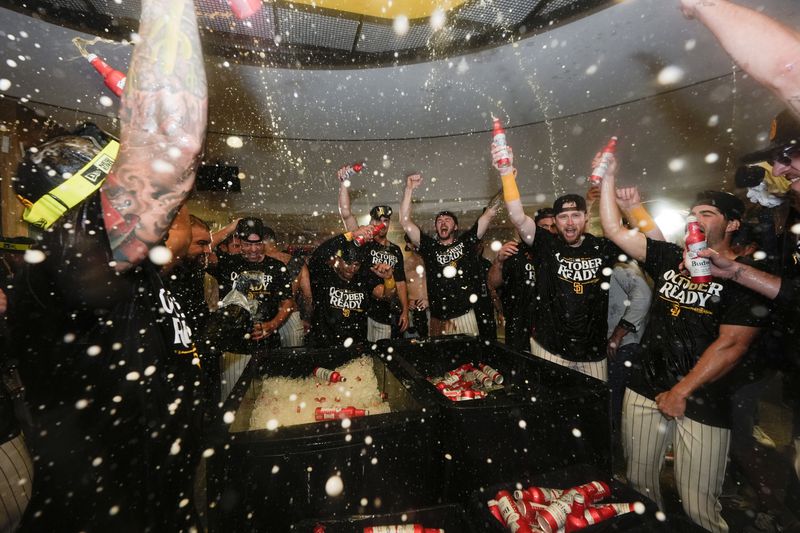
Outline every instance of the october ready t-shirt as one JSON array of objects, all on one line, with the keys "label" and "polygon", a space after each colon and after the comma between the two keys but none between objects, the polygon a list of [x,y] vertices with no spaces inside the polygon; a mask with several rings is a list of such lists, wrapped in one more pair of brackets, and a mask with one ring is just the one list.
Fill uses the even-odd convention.
[{"label": "october ready t-shirt", "polygon": [[550,352],[570,361],[598,361],[606,358],[606,341],[608,298],[608,282],[612,267],[619,259],[622,251],[609,240],[585,234],[580,245],[575,247],[567,245],[561,237],[541,230],[536,232],[533,245],[534,263],[536,267],[537,300],[534,305],[533,318],[533,336],[540,345]]}]

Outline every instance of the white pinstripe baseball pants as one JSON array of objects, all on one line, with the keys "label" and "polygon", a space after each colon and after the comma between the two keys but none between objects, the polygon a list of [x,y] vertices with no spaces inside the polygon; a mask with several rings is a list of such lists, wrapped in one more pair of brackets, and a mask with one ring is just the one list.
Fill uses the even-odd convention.
[{"label": "white pinstripe baseball pants", "polygon": [[570,361],[548,351],[531,338],[531,352],[533,355],[595,378],[605,382],[608,381],[607,359],[592,362],[588,361],[583,362],[579,361]]},{"label": "white pinstripe baseball pants", "polygon": [[625,450],[627,478],[635,490],[650,497],[663,509],[659,477],[668,443],[672,441],[675,457],[675,477],[679,495],[685,512],[696,524],[715,533],[725,533],[729,531],[727,524],[721,515],[721,505],[719,501],[724,479],[730,442],[730,430],[700,423],[684,417],[669,420],[659,411],[655,402],[631,390],[626,388],[623,405],[622,422],[622,436]]},{"label": "white pinstripe baseball pants", "polygon": [[225,352],[220,361],[221,369],[221,401],[225,401],[229,395],[251,358],[251,356],[246,354],[238,354]]},{"label": "white pinstripe baseball pants", "polygon": [[384,339],[391,339],[391,324],[385,324],[375,321],[368,317],[367,320],[367,339],[369,342],[373,342]]},{"label": "white pinstripe baseball pants", "polygon": [[21,433],[14,438],[0,445],[0,532],[7,533],[15,531],[26,508],[30,499],[32,491],[33,471],[32,461]]},{"label": "white pinstripe baseball pants", "polygon": [[299,310],[290,314],[288,318],[279,330],[281,341],[281,347],[298,347],[304,345],[304,330],[302,321]]},{"label": "white pinstripe baseball pants", "polygon": [[435,336],[464,334],[478,337],[479,333],[478,326],[474,310],[471,310],[463,315],[451,319],[443,320],[431,316],[429,323],[429,336]]}]

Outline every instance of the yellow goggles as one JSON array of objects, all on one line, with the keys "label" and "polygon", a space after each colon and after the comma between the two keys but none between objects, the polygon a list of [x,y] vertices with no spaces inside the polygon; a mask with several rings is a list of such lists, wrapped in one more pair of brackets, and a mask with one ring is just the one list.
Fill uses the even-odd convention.
[{"label": "yellow goggles", "polygon": [[27,222],[42,229],[48,229],[68,211],[82,202],[98,189],[106,178],[117,156],[119,149],[119,142],[112,140],[88,163],[78,172],[25,208],[22,218]]}]

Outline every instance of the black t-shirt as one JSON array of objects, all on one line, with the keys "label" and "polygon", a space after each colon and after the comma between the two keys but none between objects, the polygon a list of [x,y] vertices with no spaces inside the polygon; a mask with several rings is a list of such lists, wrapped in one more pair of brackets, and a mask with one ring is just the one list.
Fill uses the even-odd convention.
[{"label": "black t-shirt", "polygon": [[[249,300],[258,301],[258,306],[253,318],[254,322],[264,322],[273,319],[277,314],[282,302],[292,297],[291,280],[289,276],[287,267],[281,261],[267,256],[261,261],[256,263],[247,261],[242,257],[229,255],[224,260],[220,260],[218,265],[217,274],[231,288],[235,288]],[[262,345],[271,348],[280,347],[280,335],[274,334],[261,341],[251,343],[254,349]]]},{"label": "black t-shirt", "polygon": [[180,303],[196,340],[198,334],[202,332],[211,313],[205,298],[205,272],[199,268],[183,265],[177,265],[164,279],[165,284]]},{"label": "black t-shirt", "polygon": [[421,233],[419,252],[425,263],[427,285],[431,316],[442,321],[463,315],[471,309],[470,297],[475,291],[475,278],[479,275],[478,258],[474,248],[480,240],[477,235],[477,223],[450,245],[443,245],[433,238]]},{"label": "black t-shirt", "polygon": [[[367,245],[367,255],[368,259],[363,263],[362,268],[369,271],[370,267],[379,264],[387,264],[393,268],[393,275],[396,282],[405,282],[404,260],[401,249],[395,244],[390,242],[385,246],[373,241]],[[368,312],[369,318],[382,324],[391,324],[391,319],[392,301],[373,299]]]},{"label": "black t-shirt", "polygon": [[350,281],[343,280],[327,262],[339,246],[345,246],[347,241],[343,236],[339,235],[321,244],[313,254],[309,262],[309,267],[314,305],[312,321],[312,343],[321,346],[333,347],[340,346],[349,337],[355,342],[365,341],[367,336],[367,313],[372,301],[372,290],[383,280],[368,270],[360,269]]},{"label": "black t-shirt", "polygon": [[574,247],[568,245],[559,237],[544,231],[536,231],[533,246],[537,288],[537,300],[533,307],[533,336],[538,343],[550,352],[570,361],[598,361],[606,358],[607,311],[608,307],[608,284],[613,267],[622,252],[610,240],[585,234],[580,246]]},{"label": "black t-shirt", "polygon": [[530,329],[532,318],[532,307],[534,303],[536,283],[536,276],[533,250],[525,242],[519,242],[518,247],[518,252],[506,259],[502,266],[503,285],[499,290],[505,321],[505,328],[506,344],[517,350],[530,351]]},{"label": "black t-shirt", "polygon": [[[659,393],[670,390],[681,378],[689,373],[706,350],[719,336],[719,329],[722,324],[755,327],[762,327],[768,323],[769,309],[766,299],[731,281],[715,279],[708,283],[694,284],[689,277],[679,272],[678,267],[682,260],[682,249],[674,244],[648,239],[644,268],[654,281],[654,295],[645,332],[642,341],[641,372],[635,372],[630,388],[652,399]],[[697,390],[687,402],[686,416],[698,422],[719,427],[730,427],[730,390],[737,385],[726,376]]]},{"label": "black t-shirt", "polygon": [[44,234],[39,244],[45,255],[43,262],[29,265],[16,277],[10,289],[8,314],[13,348],[36,431],[26,437],[35,461],[36,488],[22,529],[79,530],[179,530],[195,523],[191,506],[180,505],[182,500],[191,498],[197,455],[202,378],[197,356],[181,306],[163,286],[155,266],[147,262],[124,273],[115,274],[97,193]]}]

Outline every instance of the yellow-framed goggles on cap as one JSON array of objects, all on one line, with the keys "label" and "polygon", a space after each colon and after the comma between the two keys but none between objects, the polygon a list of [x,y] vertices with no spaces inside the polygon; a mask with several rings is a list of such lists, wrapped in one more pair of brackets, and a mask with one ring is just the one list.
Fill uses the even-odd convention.
[{"label": "yellow-framed goggles on cap", "polygon": [[33,203],[19,196],[25,207],[22,218],[27,222],[42,229],[48,229],[68,211],[85,200],[102,185],[115,161],[119,150],[119,143],[112,139],[93,159],[77,172]]}]

